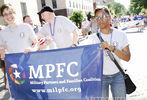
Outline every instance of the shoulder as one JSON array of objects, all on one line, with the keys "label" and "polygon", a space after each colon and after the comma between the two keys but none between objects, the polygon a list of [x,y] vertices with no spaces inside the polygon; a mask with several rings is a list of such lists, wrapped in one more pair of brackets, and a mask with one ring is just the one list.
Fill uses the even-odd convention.
[{"label": "shoulder", "polygon": [[25,26],[29,26],[29,24],[24,23],[20,23],[22,24],[19,24],[19,26],[24,27]]},{"label": "shoulder", "polygon": [[0,31],[0,35],[2,35],[8,32],[9,32],[9,28],[7,27],[6,27]]},{"label": "shoulder", "polygon": [[117,29],[113,28],[113,33],[116,35],[125,35],[126,33],[124,31]]},{"label": "shoulder", "polygon": [[69,19],[67,17],[63,16],[56,16],[56,19],[62,21],[69,21]]},{"label": "shoulder", "polygon": [[31,25],[25,23],[21,23],[20,25],[19,23],[19,27],[23,29],[28,29],[32,28]]},{"label": "shoulder", "polygon": [[113,35],[114,33],[114,38],[121,41],[122,40],[127,39],[127,34],[121,30],[115,29],[114,30]]},{"label": "shoulder", "polygon": [[59,16],[61,15],[55,17],[58,19],[67,19],[67,17],[63,16]]},{"label": "shoulder", "polygon": [[42,29],[50,28],[49,27],[49,23],[48,22],[44,24],[41,28]]}]

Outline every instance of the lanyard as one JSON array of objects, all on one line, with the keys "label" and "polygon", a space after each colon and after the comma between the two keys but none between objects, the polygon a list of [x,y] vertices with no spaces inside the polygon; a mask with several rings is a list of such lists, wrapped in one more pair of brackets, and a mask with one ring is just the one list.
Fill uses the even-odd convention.
[{"label": "lanyard", "polygon": [[[110,42],[111,46],[112,44],[112,35],[113,37],[112,31],[114,30],[110,29],[110,35],[111,33]],[[99,29],[99,34],[101,38],[101,31]]]},{"label": "lanyard", "polygon": [[55,33],[55,28],[56,20],[56,16],[54,19],[53,30],[52,29],[51,24],[49,22],[50,32],[53,37]]}]

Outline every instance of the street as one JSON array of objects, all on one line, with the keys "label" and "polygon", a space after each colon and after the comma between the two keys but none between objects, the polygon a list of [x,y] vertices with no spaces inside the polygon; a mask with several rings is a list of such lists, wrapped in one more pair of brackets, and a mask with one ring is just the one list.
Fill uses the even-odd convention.
[{"label": "street", "polygon": [[[130,76],[133,82],[136,84],[137,88],[135,92],[129,95],[127,95],[127,100],[147,100],[147,78],[146,80],[147,75],[147,71],[146,69],[147,63],[146,59],[147,55],[147,45],[146,47],[147,39],[147,27],[142,31],[144,32],[137,32],[137,29],[133,28],[126,31],[127,33],[128,38],[130,46],[131,56],[131,60],[128,62],[122,62],[123,67],[128,70],[127,71],[127,72]],[[3,76],[3,74],[0,69],[0,100],[8,100],[10,97],[8,90],[4,89]]]},{"label": "street", "polygon": [[132,99],[139,100],[146,100],[147,98],[147,84],[146,86],[147,82],[146,78],[147,76],[146,67],[147,63],[146,59],[147,55],[147,45],[146,47],[147,39],[147,26],[144,31],[145,32],[137,32],[137,29],[132,29],[127,31],[127,34],[130,45],[131,56],[131,60],[128,62],[123,62],[123,66],[126,68],[128,73],[135,84],[136,84],[137,88],[135,92],[129,95],[128,94],[129,100],[131,99],[132,100]]}]

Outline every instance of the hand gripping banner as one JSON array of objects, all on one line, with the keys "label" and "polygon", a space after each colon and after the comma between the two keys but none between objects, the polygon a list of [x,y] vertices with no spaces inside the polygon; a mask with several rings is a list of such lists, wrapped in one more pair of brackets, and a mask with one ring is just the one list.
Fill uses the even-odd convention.
[{"label": "hand gripping banner", "polygon": [[36,52],[32,52],[27,54],[21,53],[11,54],[7,54],[5,59],[6,63],[6,68],[9,84],[10,91],[11,95],[14,100],[85,100],[92,99],[101,98],[102,92],[102,84],[103,56],[103,52],[104,51],[100,50],[99,44],[94,44],[96,45],[90,45],[78,47],[61,49],[53,50],[42,51]]}]

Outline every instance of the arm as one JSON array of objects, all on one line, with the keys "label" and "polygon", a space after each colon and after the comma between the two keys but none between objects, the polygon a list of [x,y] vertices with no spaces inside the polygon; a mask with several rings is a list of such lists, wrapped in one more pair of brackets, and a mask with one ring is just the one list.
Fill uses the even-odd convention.
[{"label": "arm", "polygon": [[51,45],[52,41],[52,39],[48,36],[45,37],[43,34],[38,33],[37,36],[39,42],[38,45],[38,50],[44,50],[42,49],[47,48],[45,47]]},{"label": "arm", "polygon": [[125,61],[129,61],[131,56],[129,48],[129,45],[127,46],[121,50],[115,49],[114,51],[114,46],[112,47],[115,54],[121,59]]},{"label": "arm", "polygon": [[0,48],[0,56],[1,60],[4,60],[5,56],[5,49],[4,48]]},{"label": "arm", "polygon": [[25,48],[24,53],[32,52],[33,51],[37,51],[38,46],[37,48],[38,42],[37,37],[34,31],[30,25],[26,24],[24,24],[24,28],[28,29],[27,30],[27,34],[30,36],[28,36],[28,40],[30,44],[31,45],[27,48]]},{"label": "arm", "polygon": [[73,39],[72,46],[76,46],[77,45],[78,37],[78,30],[76,29],[72,32],[73,34]]},{"label": "arm", "polygon": [[33,45],[33,46],[28,48],[24,50],[24,53],[28,53],[31,52],[39,50],[38,49],[38,42],[35,38],[32,43]]},{"label": "arm", "polygon": [[107,42],[102,42],[101,47],[103,50],[107,48],[112,51],[121,59],[125,61],[129,61],[131,56],[129,48],[129,45],[128,45],[121,50],[119,50],[113,46],[108,44]]}]

